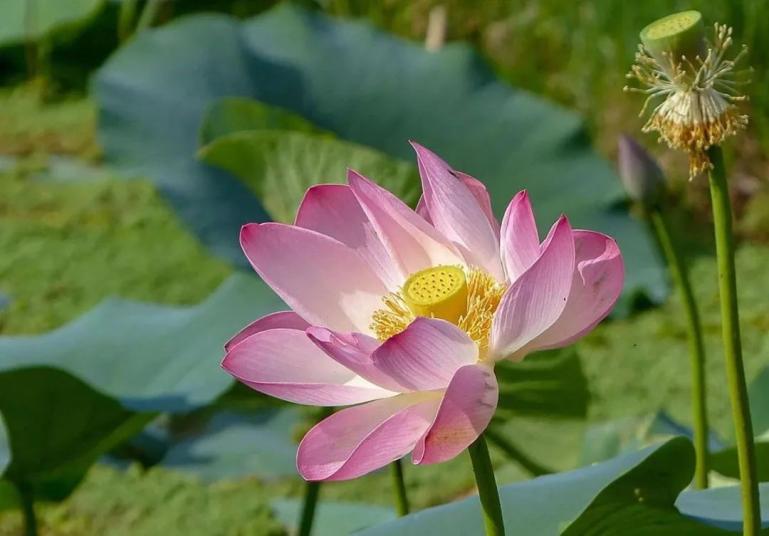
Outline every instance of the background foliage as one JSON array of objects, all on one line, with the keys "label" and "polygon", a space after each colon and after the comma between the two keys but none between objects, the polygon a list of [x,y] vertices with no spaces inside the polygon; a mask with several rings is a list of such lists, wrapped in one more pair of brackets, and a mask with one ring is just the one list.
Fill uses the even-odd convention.
[{"label": "background foliage", "polygon": [[[338,180],[349,160],[415,202],[415,176],[405,138],[415,128],[449,152],[448,159],[489,181],[500,205],[520,184],[507,178],[521,158],[529,162],[523,181],[549,176],[550,183],[532,183],[545,215],[560,209],[552,191],[562,170],[584,165],[585,182],[577,185],[586,226],[630,227],[629,250],[639,247],[635,262],[652,270],[637,277],[659,299],[665,292],[640,224],[628,218],[610,164],[618,131],[638,132],[637,101],[619,91],[635,46],[637,29],[664,12],[695,4],[712,20],[728,21],[753,50],[752,129],[731,150],[736,172],[733,187],[743,245],[738,257],[748,371],[755,379],[753,405],[762,416],[768,328],[765,317],[769,224],[766,212],[766,54],[767,24],[760,1],[652,2],[521,0],[477,3],[446,1],[449,40],[469,40],[491,64],[492,73],[468,49],[456,44],[433,56],[420,49],[433,1],[352,1],[300,2],[303,8],[346,19],[356,18],[414,41],[411,46],[389,41],[381,53],[378,34],[357,24],[341,26],[340,43],[368,43],[381,73],[355,78],[367,65],[323,60],[334,48],[334,23],[284,5],[262,18],[241,23],[220,14],[175,22],[182,15],[213,9],[245,19],[277,3],[191,0],[164,4],[156,23],[170,26],[128,43],[96,78],[96,101],[84,95],[86,78],[116,49],[116,2],[99,3],[82,25],[66,25],[44,36],[51,49],[47,88],[25,82],[24,60],[30,40],[0,49],[0,64],[7,87],[0,94],[0,411],[5,417],[0,432],[39,445],[39,434],[49,433],[56,448],[21,451],[0,438],[0,469],[10,479],[42,485],[40,498],[62,498],[82,477],[84,481],[66,501],[41,507],[44,530],[53,534],[282,534],[294,523],[301,488],[286,454],[301,429],[317,416],[311,412],[273,407],[269,401],[235,388],[216,370],[222,340],[247,320],[279,305],[256,284],[198,242],[216,244],[222,215],[233,225],[268,216],[288,222],[306,180]],[[679,304],[675,296],[658,308],[643,310],[645,300],[627,300],[633,315],[603,325],[571,353],[538,356],[506,371],[505,403],[494,428],[521,452],[514,463],[497,447],[493,453],[501,483],[523,481],[535,470],[565,470],[633,451],[602,466],[506,488],[518,524],[527,511],[558,529],[579,533],[607,508],[623,517],[662,519],[678,534],[692,526],[678,511],[733,529],[737,501],[725,491],[681,495],[692,453],[684,440],[675,440],[654,450],[634,452],[645,443],[684,432],[689,417],[687,348]],[[703,185],[684,183],[681,163],[661,152],[672,177],[679,209],[674,221],[694,258],[694,285],[704,312],[714,438],[723,475],[734,476],[727,403],[722,384],[717,293]],[[392,518],[389,478],[381,474],[324,487],[318,533],[336,534]],[[461,457],[441,467],[406,468],[411,500],[419,508],[456,500],[473,491],[467,460]],[[455,528],[474,521],[470,500],[372,530],[425,532],[439,514]],[[533,490],[565,490],[561,478],[587,487],[571,496],[567,514],[522,502]],[[179,33],[185,25],[223,34],[209,56],[189,52],[195,40]],[[39,418],[68,422],[65,428],[30,428],[16,411],[26,395]],[[244,195],[237,211],[222,210],[209,179],[228,181],[227,195]],[[501,126],[467,96],[511,107]],[[624,491],[640,487],[661,494],[641,512]],[[499,84],[494,75],[580,113],[586,119]],[[190,193],[198,211],[179,217],[179,191],[200,178]],[[323,49],[280,40],[300,34],[308,39],[320,28],[328,41]],[[11,509],[0,514],[0,534],[17,534],[20,515]],[[249,73],[273,74],[276,62],[293,68],[256,89]],[[431,93],[428,66],[452,71]],[[397,115],[402,108],[434,118],[422,125]],[[0,511],[14,504],[13,494],[0,479]],[[203,85],[188,78],[192,63],[208,69]],[[414,103],[398,99],[403,81],[413,82]],[[446,112],[463,117],[462,128],[447,129]],[[241,99],[217,100],[226,95],[258,97],[272,106]],[[234,31],[245,35],[245,48],[232,45]],[[462,145],[473,134],[486,141],[475,147]],[[90,463],[110,449],[113,454],[86,472]],[[286,93],[279,80],[302,81]],[[41,481],[34,471],[44,466],[52,471]],[[212,330],[184,345],[204,325]],[[228,170],[229,175],[205,166],[200,159]],[[46,405],[36,395],[50,385]],[[82,417],[78,428],[62,412]],[[321,168],[322,177],[308,177],[307,170]],[[288,176],[293,188],[276,189]],[[104,129],[97,134],[98,105]],[[530,136],[511,143],[519,130]],[[158,47],[175,57],[158,57]]]}]

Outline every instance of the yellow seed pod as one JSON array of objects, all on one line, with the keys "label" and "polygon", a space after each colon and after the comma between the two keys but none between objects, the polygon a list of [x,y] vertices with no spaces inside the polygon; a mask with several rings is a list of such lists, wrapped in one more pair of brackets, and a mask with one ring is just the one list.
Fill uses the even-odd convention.
[{"label": "yellow seed pod", "polygon": [[439,266],[420,271],[410,276],[403,287],[403,298],[416,316],[434,317],[457,323],[467,309],[468,290],[466,276],[461,268],[454,266]]}]

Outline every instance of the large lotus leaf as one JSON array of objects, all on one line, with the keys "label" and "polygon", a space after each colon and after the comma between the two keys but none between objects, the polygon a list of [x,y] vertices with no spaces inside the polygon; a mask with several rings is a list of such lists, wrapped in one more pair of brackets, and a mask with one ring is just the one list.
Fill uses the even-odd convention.
[{"label": "large lotus leaf", "polygon": [[3,0],[0,4],[0,46],[38,40],[59,29],[83,24],[98,12],[104,5],[104,0]]},{"label": "large lotus leaf", "polygon": [[7,451],[10,455],[10,462],[2,473],[3,478],[17,485],[30,489],[37,499],[61,500],[72,491],[87,469],[99,456],[137,433],[149,421],[150,415],[134,413],[123,408],[120,403],[98,392],[83,382],[64,371],[49,367],[29,367],[0,371],[0,408],[7,430],[6,445],[0,444],[0,452]]},{"label": "large lotus leaf", "polygon": [[[692,477],[694,454],[690,442],[684,438],[675,438],[661,445],[622,455],[611,460],[573,471],[546,476],[499,488],[506,526],[517,536],[546,536],[558,534],[571,524],[568,534],[616,534],[631,535],[650,534],[705,535],[730,533],[710,525],[733,520],[740,507],[733,502],[713,509],[708,496],[701,497],[692,492],[679,493]],[[421,536],[425,534],[460,535],[479,533],[482,524],[478,497],[470,498],[424,510],[361,532],[365,536],[397,534],[404,536]],[[582,530],[584,520],[601,521],[595,515],[611,499],[613,524],[610,529],[601,524],[602,531]]]},{"label": "large lotus leaf", "polygon": [[195,157],[199,141],[199,128],[207,109],[222,97],[253,95],[254,81],[239,34],[241,25],[234,19],[222,16],[202,15],[184,19],[160,29],[144,32],[118,51],[95,78],[94,91],[100,107],[100,137],[108,160],[130,174],[143,175],[152,179],[182,218],[214,253],[244,267],[247,265],[237,242],[238,230],[245,222],[269,219],[260,204],[245,185],[225,172],[202,164]]},{"label": "large lotus leaf", "polygon": [[310,122],[297,114],[250,99],[234,97],[228,97],[215,102],[208,110],[205,115],[200,130],[200,145],[206,146],[217,138],[238,132],[263,129],[289,130],[310,133],[319,133],[323,132]]},{"label": "large lotus leaf", "polygon": [[[366,527],[377,525],[395,518],[395,512],[390,508],[359,503],[326,502],[322,501],[318,504],[313,524],[312,536],[337,536],[351,534]],[[278,499],[271,503],[276,517],[288,527],[294,530],[298,520],[302,505],[301,501],[293,499]]]},{"label": "large lotus leaf", "polygon": [[201,304],[189,307],[173,307],[110,299],[63,327],[39,336],[0,336],[0,373],[34,365],[47,365],[65,370],[106,394],[119,400],[124,407],[139,411],[159,411],[182,412],[207,404],[227,389],[233,380],[219,369],[223,342],[249,321],[280,308],[280,302],[266,285],[255,277],[243,274],[234,274]]},{"label": "large lotus leaf", "polygon": [[307,189],[314,184],[345,182],[346,168],[352,168],[377,181],[407,202],[415,205],[419,195],[419,178],[415,167],[363,146],[330,138],[322,135],[276,130],[251,130],[232,134],[218,138],[200,150],[200,157],[209,164],[220,167],[239,177],[253,189],[274,220],[292,223],[297,207]]},{"label": "large lotus leaf", "polygon": [[293,436],[295,429],[301,420],[296,408],[277,409],[267,409],[252,413],[224,412],[217,413],[202,428],[171,447],[166,454],[161,463],[168,467],[193,473],[205,480],[211,481],[226,478],[253,476],[261,478],[272,478],[282,476],[295,476],[296,445]]},{"label": "large lotus leaf", "polygon": [[664,295],[665,286],[657,257],[643,228],[623,211],[609,210],[621,197],[618,181],[607,163],[592,151],[581,121],[573,114],[502,83],[468,46],[454,43],[437,52],[428,52],[419,45],[389,36],[362,23],[336,20],[284,4],[241,25],[227,17],[191,17],[139,37],[118,52],[97,75],[94,90],[102,111],[100,129],[108,161],[151,177],[207,245],[234,262],[243,262],[236,243],[237,229],[244,222],[267,218],[257,209],[258,203],[236,179],[219,175],[192,161],[199,126],[206,108],[223,96],[247,96],[297,113],[343,139],[376,148],[392,156],[414,161],[407,139],[415,139],[443,155],[452,165],[487,182],[498,214],[517,190],[528,187],[544,230],[564,211],[576,226],[604,230],[619,239],[628,267],[627,287],[634,289],[641,286],[657,299]]}]

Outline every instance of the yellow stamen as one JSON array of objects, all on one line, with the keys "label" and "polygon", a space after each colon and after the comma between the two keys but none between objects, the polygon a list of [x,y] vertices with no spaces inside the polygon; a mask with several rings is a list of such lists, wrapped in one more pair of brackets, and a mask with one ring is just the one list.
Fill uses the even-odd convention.
[{"label": "yellow stamen", "polygon": [[385,340],[403,331],[418,316],[441,318],[456,324],[476,342],[482,353],[487,349],[493,315],[497,308],[504,292],[505,287],[484,271],[474,268],[465,271],[456,266],[440,266],[418,272],[409,277],[401,291],[383,297],[384,307],[373,314],[371,328],[380,340]]},{"label": "yellow stamen", "polygon": [[[746,127],[749,118],[738,110],[737,104],[748,99],[739,92],[739,87],[747,82],[746,72],[735,70],[737,64],[746,53],[745,47],[732,59],[725,59],[727,51],[732,44],[731,28],[716,24],[715,36],[702,57],[675,57],[669,53],[663,54],[665,61],[656,58],[644,46],[640,47],[636,57],[636,62],[627,77],[637,79],[642,88],[628,87],[624,89],[647,94],[647,99],[641,111],[642,116],[651,100],[658,98],[663,99],[653,110],[647,123],[643,128],[644,132],[656,131],[662,139],[672,148],[688,152],[690,159],[690,179],[712,167],[706,151]],[[660,26],[659,32],[676,29]],[[678,20],[682,24],[692,20]]]}]

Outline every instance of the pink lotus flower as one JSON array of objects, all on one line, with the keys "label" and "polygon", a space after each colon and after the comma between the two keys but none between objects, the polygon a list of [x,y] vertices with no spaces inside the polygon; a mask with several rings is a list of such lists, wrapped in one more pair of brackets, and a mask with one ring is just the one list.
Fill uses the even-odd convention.
[{"label": "pink lotus flower", "polygon": [[345,480],[366,474],[410,453],[415,465],[448,461],[469,446],[487,426],[495,410],[499,394],[493,366],[500,359],[520,360],[532,351],[568,345],[589,331],[608,314],[620,293],[625,270],[619,249],[612,238],[592,231],[572,230],[566,217],[559,218],[541,243],[526,191],[517,194],[508,207],[500,227],[492,213],[489,196],[482,182],[452,169],[433,153],[415,143],[424,194],[415,212],[389,192],[354,171],[348,171],[348,185],[323,184],[308,189],[292,225],[269,223],[244,225],[240,236],[241,246],[255,270],[293,310],[269,315],[250,324],[228,342],[222,366],[237,379],[258,391],[296,403],[324,406],[350,406],[323,420],[308,432],[297,449],[297,467],[306,480]]}]

